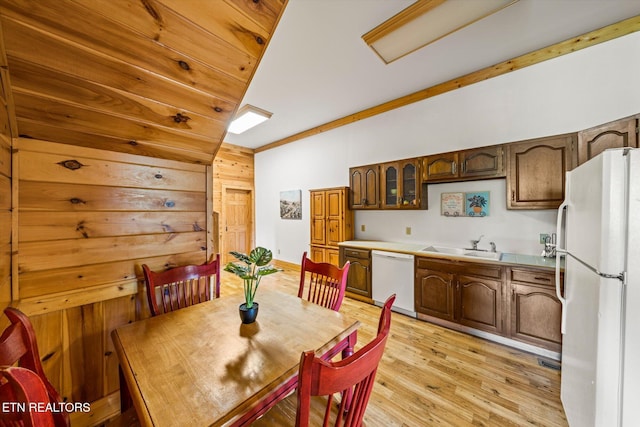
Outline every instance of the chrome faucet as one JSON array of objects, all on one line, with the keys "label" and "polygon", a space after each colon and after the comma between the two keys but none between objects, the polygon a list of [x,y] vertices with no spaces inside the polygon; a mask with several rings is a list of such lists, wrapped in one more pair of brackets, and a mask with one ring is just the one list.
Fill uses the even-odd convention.
[{"label": "chrome faucet", "polygon": [[478,244],[484,235],[482,235],[476,240],[472,240],[470,241],[472,245],[472,249],[474,250],[478,250]]}]

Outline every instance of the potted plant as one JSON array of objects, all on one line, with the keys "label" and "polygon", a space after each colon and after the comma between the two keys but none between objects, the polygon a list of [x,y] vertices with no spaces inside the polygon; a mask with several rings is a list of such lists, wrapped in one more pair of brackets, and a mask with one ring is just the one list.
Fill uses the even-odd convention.
[{"label": "potted plant", "polygon": [[232,251],[229,253],[242,263],[228,263],[223,270],[230,272],[243,279],[244,285],[244,292],[245,302],[239,306],[241,321],[246,324],[254,322],[258,312],[259,305],[254,299],[262,277],[268,275],[275,273],[281,270],[268,264],[272,259],[272,252],[264,247],[256,247],[248,255],[240,252]]},{"label": "potted plant", "polygon": [[484,206],[485,208],[486,204],[486,199],[483,197],[479,195],[473,195],[472,197],[467,199],[470,203],[469,202],[469,207],[472,208],[475,213],[481,213]]}]

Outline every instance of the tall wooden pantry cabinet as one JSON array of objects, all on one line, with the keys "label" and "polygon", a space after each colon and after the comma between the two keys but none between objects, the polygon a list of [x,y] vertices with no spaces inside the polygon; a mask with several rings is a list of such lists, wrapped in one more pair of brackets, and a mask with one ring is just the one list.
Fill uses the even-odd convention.
[{"label": "tall wooden pantry cabinet", "polygon": [[338,187],[322,189],[310,190],[310,229],[311,233],[309,258],[316,262],[328,262],[339,267],[339,250],[338,243],[347,240],[352,240],[354,235],[353,224],[353,213],[348,204],[349,187]]}]

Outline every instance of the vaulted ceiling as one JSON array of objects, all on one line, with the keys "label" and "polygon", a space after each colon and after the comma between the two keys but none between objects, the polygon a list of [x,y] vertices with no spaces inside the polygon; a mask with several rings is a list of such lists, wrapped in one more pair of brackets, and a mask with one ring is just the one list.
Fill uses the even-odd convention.
[{"label": "vaulted ceiling", "polygon": [[227,124],[241,101],[283,11],[286,0],[216,0],[210,1],[154,0],[0,0],[0,23],[5,56],[0,56],[3,80],[7,86],[13,135],[121,152],[210,164],[222,141]]},{"label": "vaulted ceiling", "polygon": [[[0,0],[0,73],[7,93],[13,135],[121,152],[206,164],[210,164],[222,142],[263,150],[362,119],[450,89],[491,77],[487,70],[508,67],[511,71],[534,63],[521,56],[532,52],[537,61],[564,54],[640,29],[640,1],[634,0],[519,0],[516,4],[386,66],[361,39],[361,35],[411,4],[412,0]],[[225,134],[226,127],[240,104],[250,103],[273,113],[271,120],[241,135]],[[596,32],[606,26],[606,32]]]}]

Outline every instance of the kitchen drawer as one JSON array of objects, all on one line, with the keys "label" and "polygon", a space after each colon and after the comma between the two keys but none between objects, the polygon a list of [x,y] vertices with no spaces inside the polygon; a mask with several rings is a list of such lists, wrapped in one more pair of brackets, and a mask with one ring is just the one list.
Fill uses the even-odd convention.
[{"label": "kitchen drawer", "polygon": [[353,258],[365,259],[369,259],[370,255],[370,250],[366,249],[358,249],[346,247],[345,246],[344,251],[345,256]]},{"label": "kitchen drawer", "polygon": [[448,273],[469,275],[490,278],[498,280],[502,280],[502,275],[503,269],[501,266],[488,264],[472,263],[455,260],[441,260],[423,257],[416,257],[416,268],[443,271]]},{"label": "kitchen drawer", "polygon": [[510,281],[522,282],[540,285],[549,286],[555,286],[555,273],[551,272],[531,269],[526,269],[510,268]]}]

